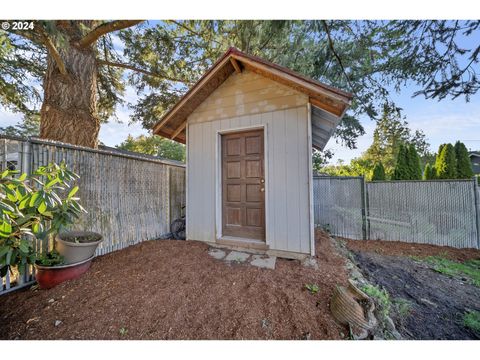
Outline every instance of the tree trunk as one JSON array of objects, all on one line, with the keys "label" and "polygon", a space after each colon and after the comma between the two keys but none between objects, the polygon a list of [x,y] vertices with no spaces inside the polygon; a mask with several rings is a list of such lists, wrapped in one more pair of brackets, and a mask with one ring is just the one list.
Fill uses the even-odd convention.
[{"label": "tree trunk", "polygon": [[90,47],[84,49],[80,49],[71,44],[65,48],[59,51],[67,71],[67,75],[61,74],[54,59],[49,54],[47,69],[44,81],[44,99],[41,110],[40,138],[47,139],[94,148],[98,146],[98,137],[100,122],[97,113],[96,97],[97,85],[97,67],[94,50]]}]

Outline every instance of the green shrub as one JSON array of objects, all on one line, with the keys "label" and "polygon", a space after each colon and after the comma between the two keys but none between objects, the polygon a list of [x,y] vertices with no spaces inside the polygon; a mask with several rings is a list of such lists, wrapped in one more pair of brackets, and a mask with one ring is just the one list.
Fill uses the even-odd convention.
[{"label": "green shrub", "polygon": [[0,276],[4,276],[14,266],[22,275],[26,264],[33,264],[37,258],[32,246],[32,238],[45,240],[72,224],[85,211],[79,203],[79,199],[75,195],[78,190],[78,186],[72,187],[73,183],[79,176],[70,171],[64,163],[60,165],[52,163],[47,166],[40,166],[29,178],[25,173],[16,178],[17,171],[6,170],[0,176]]},{"label": "green shrub", "polygon": [[470,311],[466,313],[465,313],[463,317],[463,322],[464,326],[472,330],[478,334],[480,334],[480,312],[478,311]]},{"label": "green shrub", "polygon": [[372,172],[372,181],[382,181],[386,180],[385,168],[381,162],[377,162],[374,167],[373,171]]},{"label": "green shrub", "polygon": [[456,159],[456,174],[458,179],[471,179],[473,176],[473,172],[472,167],[467,148],[461,141],[457,141],[454,147]]},{"label": "green shrub", "polygon": [[436,174],[437,178],[442,179],[455,179],[457,176],[457,167],[456,160],[455,151],[454,147],[450,144],[445,144],[442,148],[441,152],[437,156],[438,158],[435,166],[436,168]]},{"label": "green shrub", "polygon": [[408,170],[409,180],[421,180],[422,178],[422,173],[420,161],[420,158],[414,145],[410,144],[407,149],[407,155],[406,153],[407,162],[407,166]]},{"label": "green shrub", "polygon": [[373,298],[378,306],[378,310],[384,317],[389,316],[392,304],[388,293],[385,289],[381,289],[377,286],[370,284],[368,284],[363,286],[361,290],[365,292],[369,296]]}]

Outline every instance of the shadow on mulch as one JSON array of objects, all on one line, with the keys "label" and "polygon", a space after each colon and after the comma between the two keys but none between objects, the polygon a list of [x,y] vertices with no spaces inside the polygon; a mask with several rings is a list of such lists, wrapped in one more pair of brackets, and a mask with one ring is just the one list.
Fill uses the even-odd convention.
[{"label": "shadow on mulch", "polygon": [[[335,322],[329,311],[329,302],[336,284],[346,284],[347,274],[343,258],[337,255],[328,237],[317,233],[317,248],[319,269],[305,268],[297,261],[278,259],[275,270],[260,269],[252,266],[240,264],[229,264],[213,259],[207,254],[208,246],[199,242],[166,240],[145,242],[95,259],[89,272],[78,279],[64,283],[51,290],[25,290],[12,293],[0,297],[0,338],[5,339],[339,339],[348,331]],[[306,283],[318,284],[320,291],[314,296],[304,289]]]}]

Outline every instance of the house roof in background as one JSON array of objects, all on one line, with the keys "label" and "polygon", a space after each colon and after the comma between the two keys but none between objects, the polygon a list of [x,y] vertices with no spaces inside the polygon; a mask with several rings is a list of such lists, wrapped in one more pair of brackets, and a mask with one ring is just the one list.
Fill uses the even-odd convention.
[{"label": "house roof in background", "polygon": [[254,72],[282,84],[293,88],[309,96],[311,105],[340,119],[350,105],[353,95],[349,93],[304,76],[284,67],[245,53],[231,47],[187,92],[157,123],[153,129],[154,134],[160,135],[182,143],[186,142],[186,120],[189,115],[234,72],[240,72],[244,69]]}]

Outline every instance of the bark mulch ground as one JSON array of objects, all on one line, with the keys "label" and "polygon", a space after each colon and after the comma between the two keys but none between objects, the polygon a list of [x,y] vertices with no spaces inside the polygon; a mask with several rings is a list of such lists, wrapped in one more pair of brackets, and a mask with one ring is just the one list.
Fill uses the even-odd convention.
[{"label": "bark mulch ground", "polygon": [[[334,322],[329,310],[329,301],[336,284],[345,284],[347,280],[344,260],[336,254],[329,238],[318,233],[317,246],[319,269],[306,268],[297,261],[278,259],[275,270],[262,269],[243,264],[229,264],[212,258],[207,254],[208,246],[199,242],[189,241],[148,241],[95,259],[90,270],[80,278],[60,285],[50,290],[23,290],[0,297],[0,339],[7,339],[341,339],[348,330]],[[303,288],[308,283],[317,284],[320,290],[315,296]]]},{"label": "bark mulch ground", "polygon": [[479,335],[464,326],[462,318],[467,311],[480,311],[480,288],[473,285],[467,279],[460,276],[451,277],[435,271],[433,265],[419,259],[429,256],[442,256],[452,260],[462,262],[467,260],[480,258],[480,251],[471,249],[458,249],[428,245],[411,244],[386,241],[361,241],[349,240],[346,245],[353,252],[355,261],[360,269],[366,276],[369,281],[387,290],[390,296],[391,300],[408,304],[408,311],[401,315],[397,313],[394,319],[398,330],[406,339],[478,339]]},{"label": "bark mulch ground", "polygon": [[394,241],[370,240],[359,240],[341,239],[345,241],[348,248],[353,251],[372,252],[383,255],[410,256],[420,257],[439,256],[455,261],[463,262],[467,260],[480,258],[480,250],[474,249],[461,249],[445,246],[440,246],[425,244],[419,244]]}]

